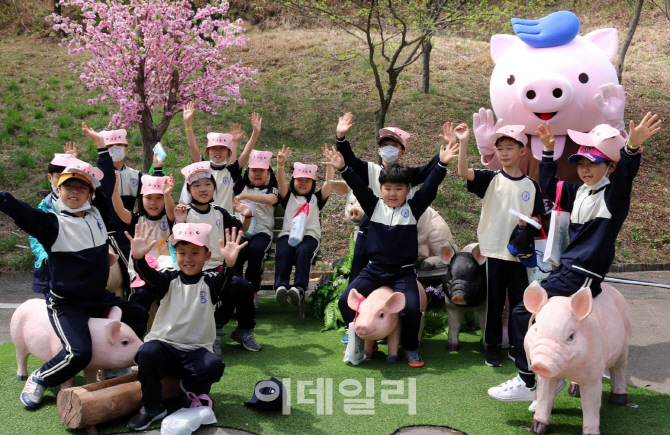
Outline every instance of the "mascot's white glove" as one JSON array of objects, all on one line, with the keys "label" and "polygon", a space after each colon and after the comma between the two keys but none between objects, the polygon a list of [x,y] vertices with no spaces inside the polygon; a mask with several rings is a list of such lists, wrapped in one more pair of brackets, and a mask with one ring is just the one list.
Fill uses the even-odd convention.
[{"label": "mascot's white glove", "polygon": [[626,126],[624,120],[625,96],[623,86],[610,83],[600,86],[600,93],[596,94],[594,98],[599,109],[604,116],[608,124],[620,131],[624,131]]},{"label": "mascot's white glove", "polygon": [[503,124],[503,120],[499,119],[494,125],[494,118],[493,111],[489,109],[480,108],[479,112],[473,113],[473,130],[479,152],[482,156],[494,154],[495,150],[494,142],[490,142],[490,138]]}]

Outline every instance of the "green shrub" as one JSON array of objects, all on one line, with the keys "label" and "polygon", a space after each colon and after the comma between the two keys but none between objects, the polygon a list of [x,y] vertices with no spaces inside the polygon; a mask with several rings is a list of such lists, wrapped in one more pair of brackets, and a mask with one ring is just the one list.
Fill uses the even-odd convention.
[{"label": "green shrub", "polygon": [[32,112],[33,119],[41,119],[45,117],[45,112],[41,110],[37,109]]},{"label": "green shrub", "polygon": [[6,111],[6,117],[4,125],[4,130],[9,134],[13,133],[21,128],[21,114],[11,108]]},{"label": "green shrub", "polygon": [[7,89],[12,92],[17,93],[19,92],[19,87],[17,82],[15,81],[10,81],[7,85]]}]

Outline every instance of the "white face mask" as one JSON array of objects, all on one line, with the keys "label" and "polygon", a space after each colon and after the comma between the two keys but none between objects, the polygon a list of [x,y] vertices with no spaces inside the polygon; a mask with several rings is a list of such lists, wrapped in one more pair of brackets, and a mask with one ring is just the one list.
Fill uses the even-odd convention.
[{"label": "white face mask", "polygon": [[400,150],[393,146],[388,145],[383,147],[380,150],[380,154],[382,158],[383,161],[389,163],[395,162],[398,158],[398,157]]},{"label": "white face mask", "polygon": [[121,146],[114,146],[110,148],[108,148],[110,156],[114,162],[117,162],[123,160],[126,154],[125,147]]},{"label": "white face mask", "polygon": [[214,166],[224,166],[228,163],[227,160],[228,159],[226,159],[221,162],[218,163],[210,160],[210,164]]},{"label": "white face mask", "polygon": [[92,208],[89,201],[87,201],[80,207],[76,209],[72,209],[65,205],[60,196],[57,200],[57,204],[58,208],[61,212],[63,211],[67,211],[74,214],[75,213],[88,210]]}]

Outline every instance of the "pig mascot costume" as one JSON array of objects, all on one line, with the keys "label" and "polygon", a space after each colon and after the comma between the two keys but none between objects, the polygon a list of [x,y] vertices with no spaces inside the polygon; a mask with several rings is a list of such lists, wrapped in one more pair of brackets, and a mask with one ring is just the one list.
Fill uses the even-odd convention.
[{"label": "pig mascot costume", "polygon": [[[473,115],[473,130],[484,166],[492,170],[498,170],[502,167],[495,153],[494,143],[489,140],[497,129],[505,125],[525,125],[525,133],[529,135],[531,152],[522,156],[521,169],[524,173],[539,182],[539,167],[543,146],[535,132],[539,124],[549,122],[556,140],[554,158],[558,165],[557,178],[572,183],[580,183],[575,165],[568,164],[567,158],[578,151],[579,146],[567,136],[567,129],[588,132],[597,125],[606,123],[621,131],[625,129],[624,116],[625,96],[612,63],[618,48],[617,30],[613,28],[598,29],[583,36],[578,35],[580,24],[576,15],[568,11],[559,11],[538,20],[512,19],[515,36],[499,34],[491,37],[491,55],[495,64],[490,83],[490,95],[493,111],[482,109]],[[493,113],[499,118],[495,123]]]}]

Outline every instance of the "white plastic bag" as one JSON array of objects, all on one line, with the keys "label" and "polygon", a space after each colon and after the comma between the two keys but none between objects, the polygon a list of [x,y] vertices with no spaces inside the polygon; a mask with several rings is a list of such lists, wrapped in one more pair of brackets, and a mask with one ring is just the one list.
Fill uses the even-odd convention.
[{"label": "white plastic bag", "polygon": [[161,435],[190,435],[203,424],[212,424],[217,422],[216,418],[212,409],[206,405],[193,408],[183,408],[163,419],[161,426]]},{"label": "white plastic bag", "polygon": [[365,341],[356,335],[354,327],[354,322],[349,323],[349,338],[343,361],[352,363],[353,365],[357,365],[365,359]]},{"label": "white plastic bag", "polygon": [[548,262],[556,266],[559,266],[562,253],[569,243],[570,213],[562,210],[560,206],[560,201],[563,183],[561,180],[557,184],[557,192],[555,206],[551,213],[549,233],[547,237],[547,244],[543,259],[544,262]]},{"label": "white plastic bag", "polygon": [[291,222],[291,229],[289,234],[289,238],[288,242],[290,246],[294,247],[298,246],[301,242],[303,238],[305,231],[307,218],[309,213],[309,203],[305,203],[297,212],[293,218]]}]

